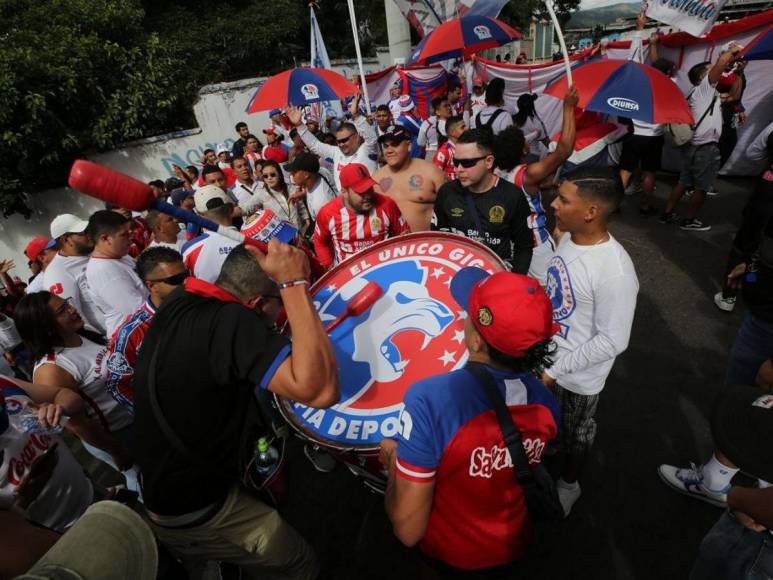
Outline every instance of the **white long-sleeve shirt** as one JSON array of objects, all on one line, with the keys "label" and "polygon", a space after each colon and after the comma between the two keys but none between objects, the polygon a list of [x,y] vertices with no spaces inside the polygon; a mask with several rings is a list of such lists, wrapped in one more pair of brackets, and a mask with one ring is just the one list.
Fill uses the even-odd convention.
[{"label": "white long-sleeve shirt", "polygon": [[360,163],[366,166],[371,174],[376,171],[378,151],[377,146],[377,136],[373,127],[369,125],[365,117],[360,115],[353,122],[359,135],[363,137],[364,141],[354,154],[348,156],[343,154],[339,147],[323,143],[312,134],[304,125],[298,128],[298,133],[310,151],[321,158],[331,158],[333,162],[333,173],[337,191],[341,191],[340,176],[340,171],[342,167],[350,163]]},{"label": "white long-sleeve shirt", "polygon": [[768,160],[767,141],[771,133],[773,133],[773,122],[761,131],[761,132],[751,143],[747,149],[747,157],[751,160],[756,162]]},{"label": "white long-sleeve shirt", "polygon": [[555,253],[548,266],[546,291],[552,302],[554,320],[561,328],[554,338],[558,348],[553,365],[546,372],[566,389],[580,395],[593,395],[600,392],[617,356],[626,350],[629,341],[639,285],[633,263],[622,245],[610,235],[608,241],[594,245],[576,245],[569,234],[565,234],[560,241]]}]

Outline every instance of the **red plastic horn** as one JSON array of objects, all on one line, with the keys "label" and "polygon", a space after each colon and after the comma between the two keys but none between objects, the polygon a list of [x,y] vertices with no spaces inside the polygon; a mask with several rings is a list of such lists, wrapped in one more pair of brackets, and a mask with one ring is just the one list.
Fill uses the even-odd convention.
[{"label": "red plastic horn", "polygon": [[72,166],[68,182],[70,187],[97,199],[114,204],[120,207],[140,212],[149,209],[155,203],[155,198],[149,185],[122,173],[86,160],[76,160]]},{"label": "red plastic horn", "polygon": [[348,301],[345,311],[329,324],[325,329],[328,334],[345,320],[351,316],[359,316],[369,310],[377,300],[383,296],[384,291],[376,282],[371,281]]}]

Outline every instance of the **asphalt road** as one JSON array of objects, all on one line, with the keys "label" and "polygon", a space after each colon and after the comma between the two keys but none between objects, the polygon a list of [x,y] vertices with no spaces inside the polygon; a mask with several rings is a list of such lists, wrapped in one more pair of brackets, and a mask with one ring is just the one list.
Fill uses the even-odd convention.
[{"label": "asphalt road", "polygon": [[[651,579],[686,579],[702,537],[722,511],[673,492],[660,481],[655,470],[660,463],[702,462],[712,448],[706,417],[713,397],[722,386],[727,354],[743,314],[739,305],[733,313],[720,312],[711,299],[719,287],[725,261],[742,207],[752,187],[751,180],[721,181],[719,196],[708,199],[700,216],[713,225],[709,232],[682,232],[677,226],[659,224],[656,217],[641,217],[637,210],[638,196],[629,197],[610,229],[631,255],[641,284],[630,346],[616,363],[601,398],[598,415],[599,431],[591,463],[582,481],[583,494],[568,519],[543,531],[514,578]],[[394,540],[379,497],[366,489],[341,466],[330,474],[317,473],[303,457],[297,441],[293,446],[291,503],[282,513],[311,541],[321,558],[327,578],[407,579],[415,578],[415,555]],[[661,206],[674,180],[666,175],[656,189]]]}]

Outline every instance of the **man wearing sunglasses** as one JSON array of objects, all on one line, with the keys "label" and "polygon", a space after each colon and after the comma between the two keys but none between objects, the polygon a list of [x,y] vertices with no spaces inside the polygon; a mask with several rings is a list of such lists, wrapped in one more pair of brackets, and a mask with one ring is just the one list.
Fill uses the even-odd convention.
[{"label": "man wearing sunglasses", "polygon": [[411,137],[404,127],[397,125],[377,139],[383,150],[383,156],[386,164],[372,175],[383,193],[395,201],[408,224],[412,232],[430,230],[433,205],[438,191],[446,180],[442,171],[430,162],[411,156]]},{"label": "man wearing sunglasses", "polygon": [[324,143],[312,134],[302,121],[303,115],[302,110],[296,107],[288,107],[287,114],[289,119],[298,130],[299,134],[311,153],[323,159],[329,158],[333,160],[333,170],[336,190],[341,191],[341,169],[348,164],[356,163],[364,165],[372,174],[377,168],[376,160],[378,156],[376,131],[359,112],[360,98],[358,94],[349,105],[349,110],[352,116],[352,122],[343,123],[338,129],[335,135],[338,147]]},{"label": "man wearing sunglasses", "polygon": [[460,136],[454,152],[453,163],[456,168],[458,178],[445,184],[439,189],[434,206],[433,229],[452,232],[468,237],[486,245],[502,259],[513,272],[524,274],[528,271],[532,256],[532,241],[527,219],[531,212],[524,195],[512,184],[494,175],[493,136],[489,129],[469,129]]},{"label": "man wearing sunglasses", "polygon": [[163,246],[148,248],[138,257],[135,268],[137,274],[149,292],[149,298],[120,325],[111,340],[105,357],[106,363],[106,384],[108,391],[119,404],[127,406],[133,411],[134,401],[134,390],[132,382],[139,349],[156,311],[168,295],[183,283],[189,274],[183,263],[182,257],[176,250]]}]

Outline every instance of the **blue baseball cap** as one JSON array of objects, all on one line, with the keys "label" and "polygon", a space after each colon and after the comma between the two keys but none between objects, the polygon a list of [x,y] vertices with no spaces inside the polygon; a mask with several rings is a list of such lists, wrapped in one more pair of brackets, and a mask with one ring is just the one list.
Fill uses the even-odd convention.
[{"label": "blue baseball cap", "polygon": [[179,207],[183,200],[194,195],[194,191],[188,190],[184,188],[177,188],[170,193],[172,205]]},{"label": "blue baseball cap", "polygon": [[278,108],[274,108],[269,111],[269,116],[272,117],[275,115],[277,115],[282,114],[282,110]]}]

